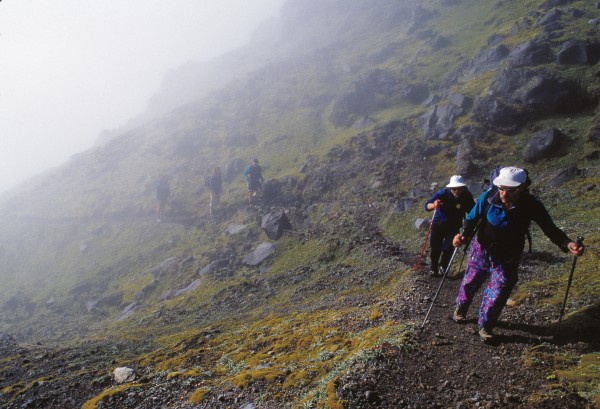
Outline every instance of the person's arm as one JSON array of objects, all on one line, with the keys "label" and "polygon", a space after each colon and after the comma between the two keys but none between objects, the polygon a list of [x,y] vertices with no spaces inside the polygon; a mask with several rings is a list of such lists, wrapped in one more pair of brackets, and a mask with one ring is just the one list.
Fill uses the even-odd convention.
[{"label": "person's arm", "polygon": [[482,214],[486,204],[487,196],[487,192],[481,195],[478,200],[472,208],[465,218],[463,226],[462,233],[457,234],[453,240],[453,245],[457,247],[465,243],[469,242],[471,238],[474,234],[479,222],[482,217],[487,217]]},{"label": "person's arm", "polygon": [[531,208],[532,220],[536,222],[546,236],[564,252],[577,250],[576,244],[568,237],[566,233],[556,226],[542,202],[534,198],[530,198],[531,202]]},{"label": "person's arm", "polygon": [[443,190],[435,193],[426,203],[424,207],[426,211],[431,211],[438,208],[438,207],[442,205],[442,201],[441,198],[443,191]]}]

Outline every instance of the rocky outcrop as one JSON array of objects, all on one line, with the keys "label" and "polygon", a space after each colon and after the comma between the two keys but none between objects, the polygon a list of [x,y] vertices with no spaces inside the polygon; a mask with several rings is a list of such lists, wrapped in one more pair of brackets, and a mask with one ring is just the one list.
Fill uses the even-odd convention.
[{"label": "rocky outcrop", "polygon": [[460,94],[453,94],[448,98],[448,102],[444,104],[437,104],[432,107],[418,119],[417,124],[422,130],[426,139],[446,139],[450,133],[454,122],[458,117],[464,114],[467,107],[471,104],[471,100]]},{"label": "rocky outcrop", "polygon": [[572,80],[553,76],[547,73],[524,68],[503,70],[492,82],[488,93],[476,99],[473,114],[474,119],[491,129],[501,133],[510,134],[515,132],[528,120],[535,120],[558,114],[571,114],[583,111],[589,107],[591,99],[578,83]]}]

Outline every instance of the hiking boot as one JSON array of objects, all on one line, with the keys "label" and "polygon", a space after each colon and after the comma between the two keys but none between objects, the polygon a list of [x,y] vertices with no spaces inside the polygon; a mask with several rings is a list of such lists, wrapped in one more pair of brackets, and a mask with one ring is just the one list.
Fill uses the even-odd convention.
[{"label": "hiking boot", "polygon": [[491,342],[494,336],[491,329],[486,329],[485,327],[481,327],[479,330],[479,335],[480,339],[484,342]]},{"label": "hiking boot", "polygon": [[466,317],[466,312],[464,308],[465,307],[458,305],[460,306],[457,306],[453,314],[452,318],[454,322],[458,323],[462,323],[466,322],[467,318]]},{"label": "hiking boot", "polygon": [[441,275],[439,273],[432,269],[429,273],[431,277],[441,277]]}]

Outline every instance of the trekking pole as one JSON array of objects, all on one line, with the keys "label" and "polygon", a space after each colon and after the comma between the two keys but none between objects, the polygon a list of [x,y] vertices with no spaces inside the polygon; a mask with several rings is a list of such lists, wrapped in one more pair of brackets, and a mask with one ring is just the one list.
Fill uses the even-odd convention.
[{"label": "trekking pole", "polygon": [[[556,338],[559,334],[561,321],[564,313],[569,291],[574,273],[575,268],[578,255],[574,255],[572,266],[568,280],[566,292],[564,298],[561,309],[557,325],[557,329],[555,335]],[[584,238],[578,235],[576,243],[576,248],[580,248],[582,246]]]},{"label": "trekking pole", "polygon": [[426,237],[422,247],[421,253],[417,263],[415,264],[414,269],[417,272],[421,264],[423,255],[426,248],[428,239],[430,235],[433,223],[434,218],[437,211],[437,207],[433,213]]},{"label": "trekking pole", "polygon": [[448,264],[448,265],[445,270],[444,274],[437,290],[431,303],[427,312],[424,320],[420,328],[420,332],[422,332],[434,304],[439,294],[444,282],[446,278],[459,247],[456,247]]}]

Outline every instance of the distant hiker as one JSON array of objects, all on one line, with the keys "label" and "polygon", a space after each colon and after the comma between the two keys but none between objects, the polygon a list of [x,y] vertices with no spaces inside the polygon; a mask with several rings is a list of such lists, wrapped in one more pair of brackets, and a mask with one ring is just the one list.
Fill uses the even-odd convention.
[{"label": "distant hiker", "polygon": [[437,191],[426,203],[424,208],[428,211],[435,211],[433,218],[431,231],[430,242],[431,252],[430,256],[431,262],[430,274],[435,277],[442,276],[447,267],[453,252],[452,242],[454,237],[459,231],[464,217],[470,212],[473,207],[475,202],[473,197],[466,185],[462,176],[458,175],[453,175],[444,189]]},{"label": "distant hiker", "polygon": [[262,183],[264,179],[262,175],[262,168],[260,167],[258,159],[255,158],[252,163],[245,169],[243,173],[245,180],[247,184],[247,196],[249,204],[252,204],[254,199],[257,194],[262,194]]},{"label": "distant hiker", "polygon": [[501,312],[518,280],[517,270],[525,244],[525,236],[532,220],[536,222],[548,238],[565,252],[569,251],[575,255],[583,254],[584,245],[578,246],[560,229],[555,225],[541,201],[530,194],[528,188],[530,181],[525,170],[515,167],[506,167],[501,169],[498,175],[492,182],[495,188],[480,196],[475,206],[465,219],[463,233],[455,236],[453,244],[458,247],[473,238],[468,258],[466,271],[456,299],[457,306],[452,318],[456,322],[466,322],[466,314],[475,294],[487,278],[490,279],[483,293],[478,317],[479,337],[487,343],[493,339],[493,329],[496,325]]},{"label": "distant hiker", "polygon": [[156,197],[157,201],[156,212],[157,221],[161,221],[164,211],[167,202],[170,196],[170,191],[168,179],[166,176],[160,176],[155,182]]},{"label": "distant hiker", "polygon": [[218,205],[220,201],[220,197],[222,190],[222,183],[221,170],[218,166],[212,169],[212,173],[209,179],[210,200],[209,207],[209,211],[212,216],[213,213],[213,209]]}]

